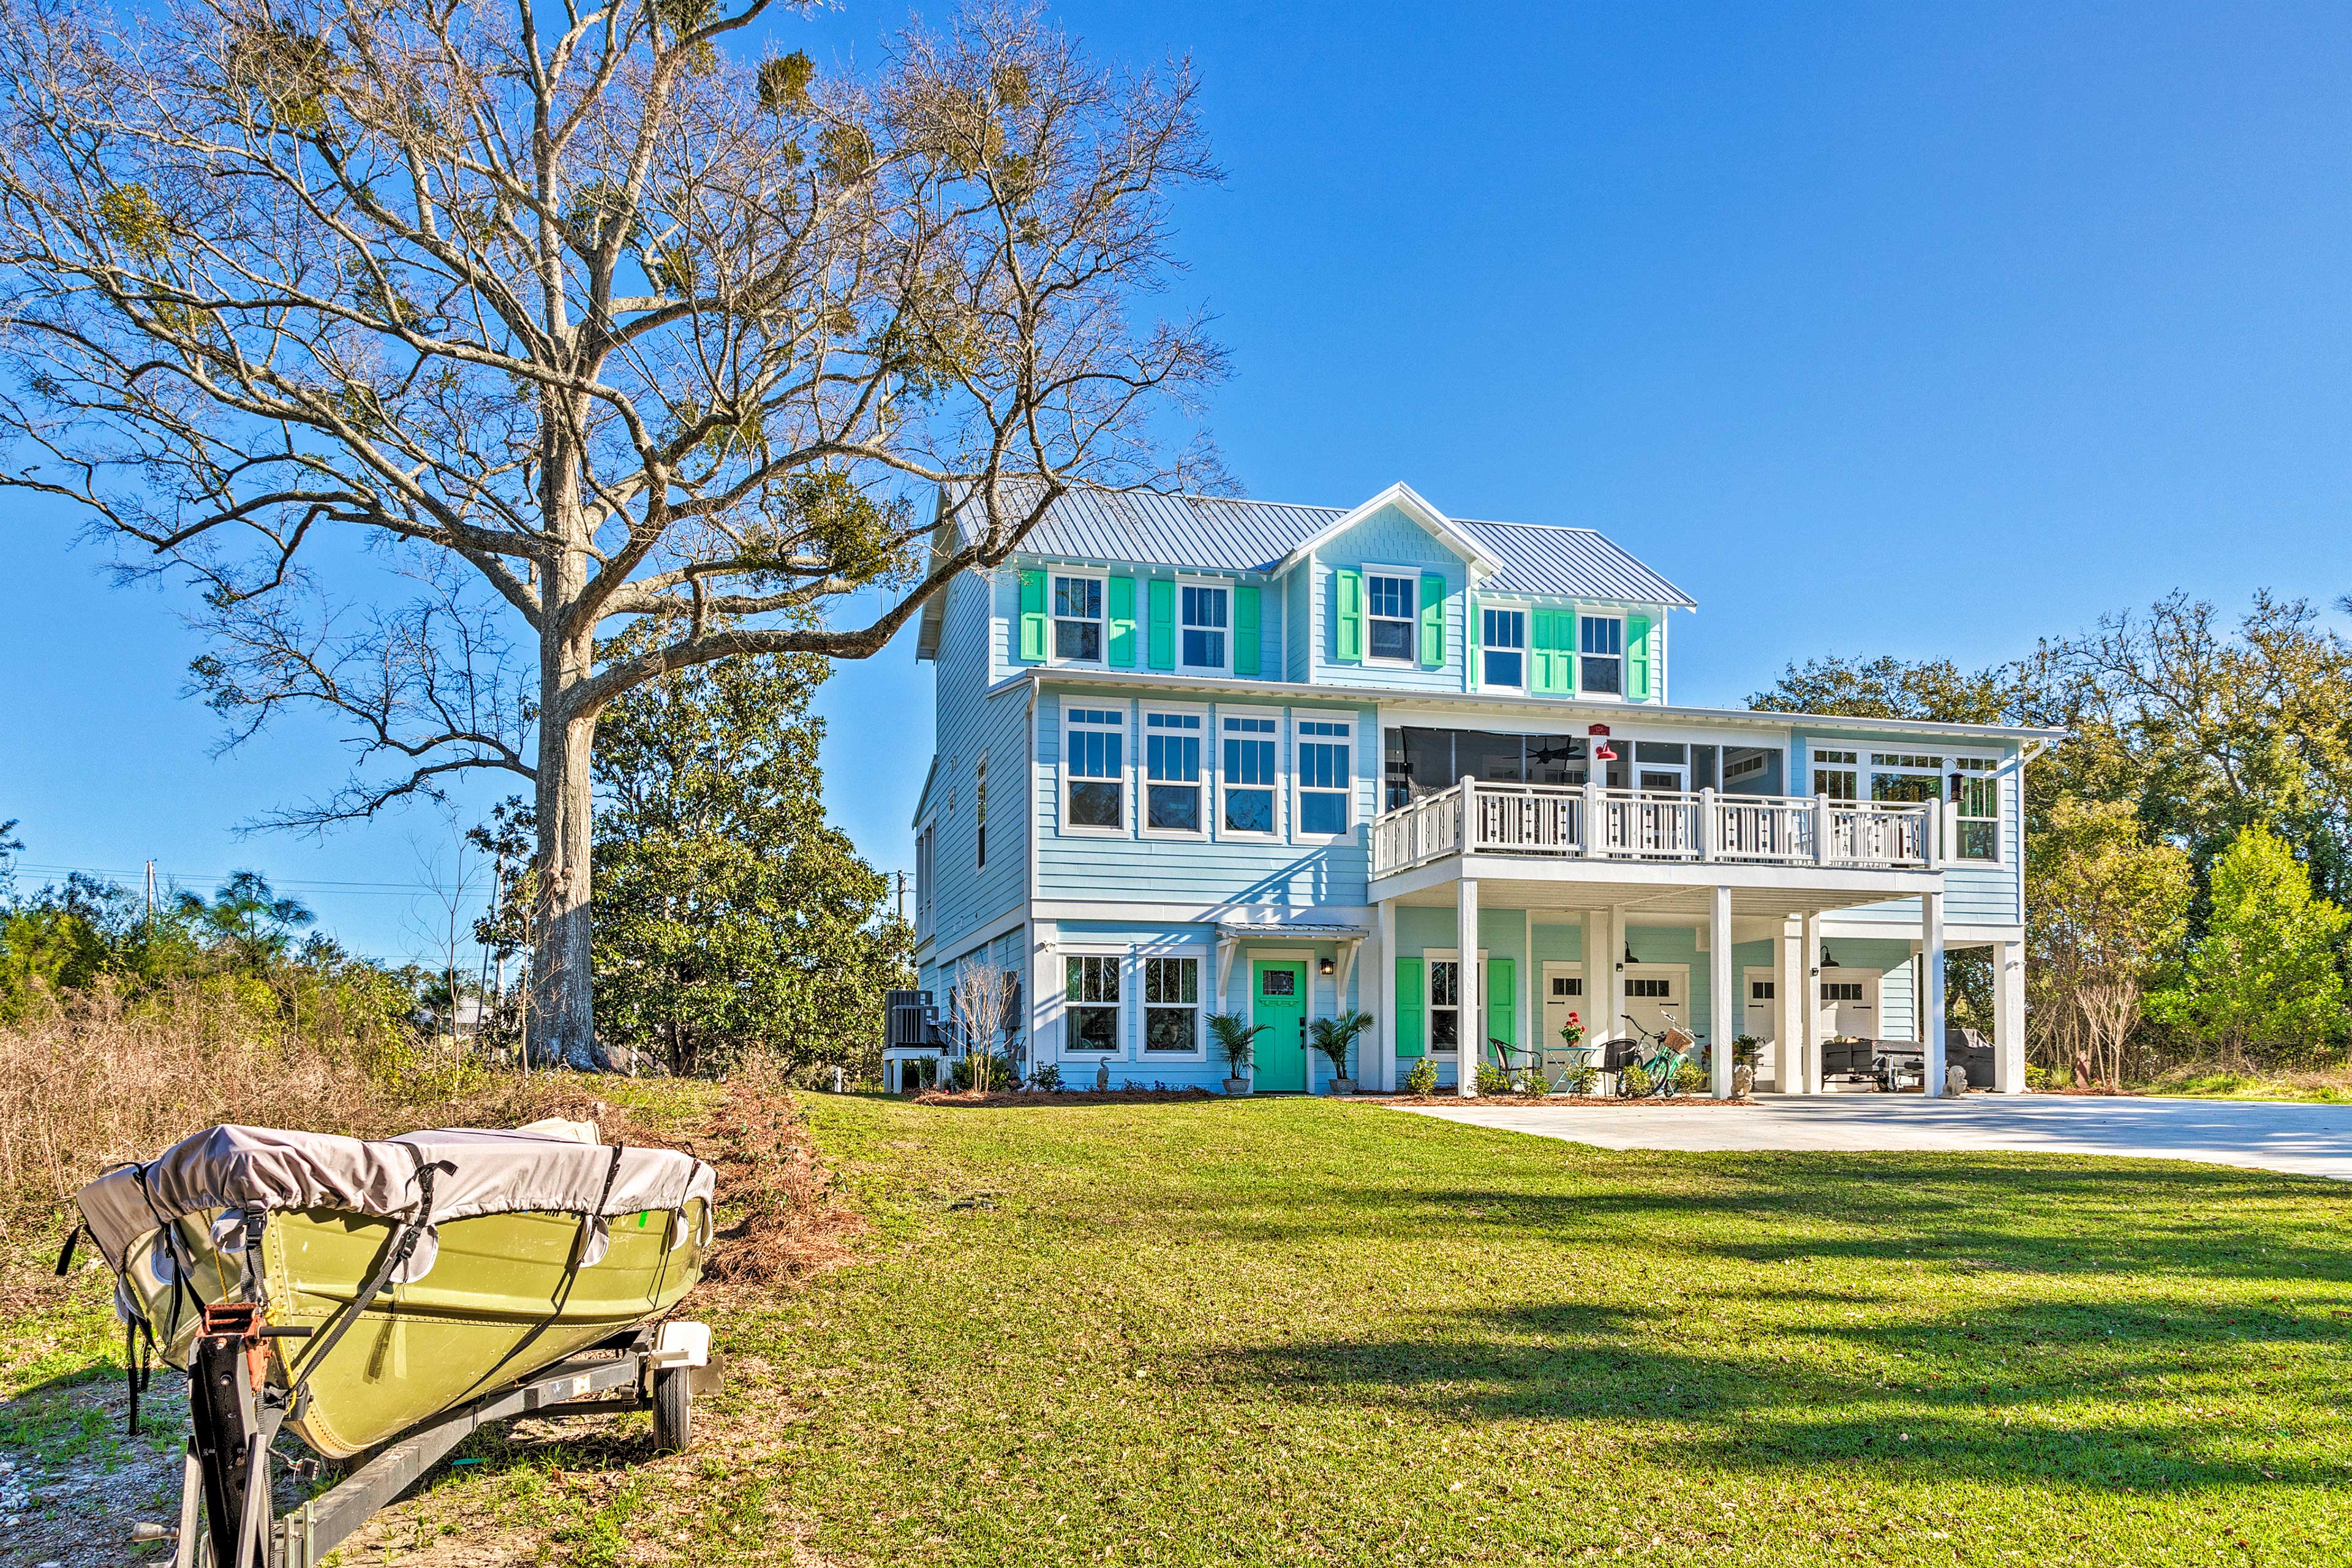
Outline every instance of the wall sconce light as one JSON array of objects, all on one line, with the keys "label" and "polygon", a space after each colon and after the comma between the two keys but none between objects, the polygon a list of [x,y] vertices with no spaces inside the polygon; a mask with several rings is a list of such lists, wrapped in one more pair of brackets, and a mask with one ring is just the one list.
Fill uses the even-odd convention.
[{"label": "wall sconce light", "polygon": [[1324,976],[1332,976],[1335,972],[1335,960],[1328,956],[1320,959],[1318,964],[1318,973]]}]

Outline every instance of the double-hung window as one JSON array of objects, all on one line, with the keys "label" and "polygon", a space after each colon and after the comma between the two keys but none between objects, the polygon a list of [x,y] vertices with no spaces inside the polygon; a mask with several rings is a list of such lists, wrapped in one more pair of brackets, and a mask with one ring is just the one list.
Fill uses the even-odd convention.
[{"label": "double-hung window", "polygon": [[1231,589],[1225,586],[1184,584],[1180,586],[1181,626],[1180,654],[1181,668],[1190,670],[1222,671],[1226,668]]},{"label": "double-hung window", "polygon": [[1374,662],[1411,663],[1415,658],[1417,580],[1414,576],[1368,572],[1365,578],[1367,621],[1367,658]]},{"label": "double-hung window", "polygon": [[1991,759],[1959,757],[1951,760],[1955,779],[1958,823],[1957,852],[1958,859],[1996,862],[2000,858],[2000,788],[1997,762]]},{"label": "double-hung window", "polygon": [[1345,721],[1301,720],[1297,724],[1297,772],[1298,796],[1297,831],[1302,835],[1339,836],[1349,832],[1352,783],[1349,756],[1352,725]]},{"label": "double-hung window", "polygon": [[1053,621],[1054,658],[1058,661],[1097,663],[1103,662],[1105,632],[1102,578],[1057,574],[1053,577]]},{"label": "double-hung window", "polygon": [[1428,990],[1430,1034],[1430,1049],[1436,1054],[1453,1054],[1458,1051],[1460,1037],[1460,963],[1451,960],[1433,960],[1429,962]]},{"label": "double-hung window", "polygon": [[1077,707],[1069,710],[1066,730],[1066,826],[1077,828],[1120,829],[1127,826],[1124,811],[1124,764],[1125,713],[1122,710]]},{"label": "double-hung window", "polygon": [[1120,958],[1116,955],[1066,956],[1066,1023],[1065,1049],[1071,1052],[1116,1053],[1120,1047]]},{"label": "double-hung window", "polygon": [[1623,690],[1623,621],[1617,617],[1579,616],[1579,689],[1587,694],[1622,694]]},{"label": "double-hung window", "polygon": [[1525,685],[1527,615],[1520,609],[1485,607],[1482,611],[1482,649],[1481,683],[1484,687],[1517,689]]},{"label": "double-hung window", "polygon": [[1201,1013],[1199,989],[1200,959],[1193,957],[1152,957],[1144,959],[1144,1048],[1147,1053],[1195,1054],[1201,1050]]},{"label": "double-hung window", "polygon": [[1203,830],[1202,769],[1202,718],[1197,713],[1150,711],[1145,714],[1146,768],[1145,826],[1148,830],[1196,835]]},{"label": "double-hung window", "polygon": [[1277,784],[1276,754],[1277,721],[1272,717],[1226,716],[1223,719],[1223,829],[1225,833],[1270,836],[1276,832],[1275,811]]},{"label": "double-hung window", "polygon": [[1858,799],[1857,753],[1852,751],[1822,750],[1811,752],[1813,793],[1834,801],[1852,802]]}]

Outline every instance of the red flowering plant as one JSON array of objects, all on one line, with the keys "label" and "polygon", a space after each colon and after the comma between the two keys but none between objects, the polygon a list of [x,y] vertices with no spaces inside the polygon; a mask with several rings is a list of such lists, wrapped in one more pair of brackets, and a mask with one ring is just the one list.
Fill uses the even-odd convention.
[{"label": "red flowering plant", "polygon": [[1585,1030],[1578,1012],[1570,1011],[1559,1032],[1566,1047],[1572,1049],[1580,1046],[1585,1035]]}]

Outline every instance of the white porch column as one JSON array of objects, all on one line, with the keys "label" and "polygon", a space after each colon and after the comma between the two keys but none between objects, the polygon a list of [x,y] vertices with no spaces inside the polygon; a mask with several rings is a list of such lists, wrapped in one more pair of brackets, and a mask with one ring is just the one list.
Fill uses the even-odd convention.
[{"label": "white porch column", "polygon": [[1822,943],[1820,914],[1811,912],[1802,918],[1801,937],[1801,1012],[1799,1032],[1803,1043],[1805,1093],[1818,1094],[1823,1091],[1821,957]]},{"label": "white porch column", "polygon": [[1623,1037],[1626,994],[1626,977],[1622,966],[1622,957],[1626,948],[1626,919],[1622,907],[1612,906],[1608,911],[1603,973],[1606,984],[1605,1037],[1617,1040]]},{"label": "white porch column", "polygon": [[1477,884],[1475,879],[1465,877],[1457,879],[1457,999],[1458,1005],[1457,1095],[1462,1098],[1475,1098],[1475,1070],[1484,1055],[1483,1004],[1478,961],[1478,920]]},{"label": "white porch column", "polygon": [[1994,973],[1994,1033],[1996,1092],[2011,1094],[2023,1092],[2026,1087],[2025,948],[2023,942],[2002,942],[1992,945]]},{"label": "white porch column", "polygon": [[1942,892],[1931,891],[1922,895],[1921,982],[1918,999],[1921,1037],[1925,1047],[1926,1091],[1931,1098],[1945,1093],[1946,1036],[1945,1031],[1945,957]]},{"label": "white porch column", "polygon": [[1774,957],[1774,1088],[1781,1094],[1805,1093],[1803,1045],[1798,1026],[1804,990],[1804,973],[1801,960],[1801,927],[1795,916],[1784,920],[1773,945]]},{"label": "white porch column", "polygon": [[1394,1091],[1396,1078],[1397,1046],[1394,986],[1395,953],[1395,900],[1381,900],[1377,906],[1377,932],[1368,962],[1377,1001],[1374,1005],[1376,1020],[1373,1035],[1379,1058],[1377,1072],[1370,1076],[1370,1086],[1383,1092]]},{"label": "white porch column", "polygon": [[1735,992],[1732,932],[1732,889],[1726,885],[1712,889],[1710,935],[1710,1059],[1712,1096],[1719,1100],[1730,1098],[1732,1091],[1732,1048]]}]

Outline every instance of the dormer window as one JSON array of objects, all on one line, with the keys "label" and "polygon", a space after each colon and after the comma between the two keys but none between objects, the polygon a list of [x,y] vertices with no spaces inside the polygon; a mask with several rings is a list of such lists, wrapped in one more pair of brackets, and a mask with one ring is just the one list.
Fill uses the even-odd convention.
[{"label": "dormer window", "polygon": [[1412,663],[1415,654],[1416,578],[1411,575],[1366,572],[1367,657],[1374,662]]},{"label": "dormer window", "polygon": [[1181,665],[1186,670],[1222,672],[1226,668],[1231,589],[1224,585],[1186,584],[1181,586]]},{"label": "dormer window", "polygon": [[1101,663],[1104,656],[1104,621],[1103,584],[1101,578],[1057,574],[1053,578],[1054,656],[1057,661]]},{"label": "dormer window", "polygon": [[1622,695],[1624,689],[1623,645],[1623,625],[1622,618],[1586,616],[1580,617],[1580,689],[1585,693]]}]

